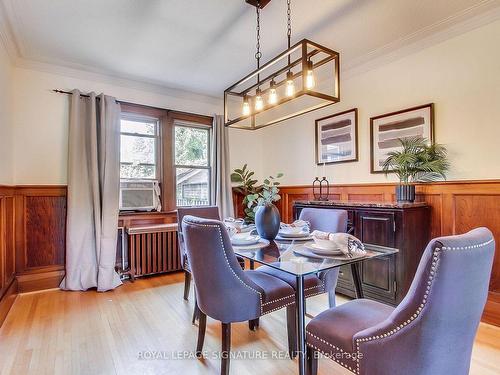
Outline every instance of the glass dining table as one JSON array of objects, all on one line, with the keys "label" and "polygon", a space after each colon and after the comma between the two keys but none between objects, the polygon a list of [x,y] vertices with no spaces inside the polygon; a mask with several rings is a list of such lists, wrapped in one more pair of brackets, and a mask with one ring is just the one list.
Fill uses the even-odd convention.
[{"label": "glass dining table", "polygon": [[296,289],[295,304],[297,316],[298,362],[300,375],[305,375],[306,365],[306,327],[305,322],[306,314],[305,307],[304,278],[308,275],[346,265],[350,265],[352,271],[353,281],[357,298],[363,298],[363,293],[359,270],[359,264],[374,258],[389,256],[398,252],[397,249],[368,244],[364,244],[366,255],[359,257],[338,256],[334,257],[310,255],[306,256],[311,242],[292,240],[275,240],[268,243],[260,243],[250,246],[233,246],[235,254],[250,261],[251,266],[256,263],[269,266],[296,277]]}]

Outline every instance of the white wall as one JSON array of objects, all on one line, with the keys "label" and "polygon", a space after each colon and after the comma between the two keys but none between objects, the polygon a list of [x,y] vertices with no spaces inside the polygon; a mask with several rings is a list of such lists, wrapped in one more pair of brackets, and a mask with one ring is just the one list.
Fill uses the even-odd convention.
[{"label": "white wall", "polygon": [[255,146],[262,152],[260,174],[285,173],[284,184],[310,184],[316,174],[314,142],[314,119],[356,107],[359,111],[359,162],[326,166],[327,175],[335,183],[387,182],[384,175],[370,173],[370,140],[369,117],[431,102],[435,102],[435,140],[448,146],[453,167],[449,174],[449,179],[485,179],[500,178],[500,21],[496,21],[383,66],[341,81],[341,102],[321,110],[258,131]]},{"label": "white wall", "polygon": [[[172,91],[171,95],[136,89],[113,83],[87,79],[26,68],[15,68],[15,86],[13,90],[13,115],[15,145],[13,150],[15,161],[13,183],[18,184],[65,184],[67,180],[67,147],[69,96],[52,92],[53,88],[68,89],[77,88],[84,92],[103,92],[124,101],[195,113],[211,115],[222,111],[222,104],[220,100],[182,92]],[[245,135],[240,132],[231,130],[231,149],[237,166],[245,157]]]},{"label": "white wall", "polygon": [[12,135],[12,110],[11,103],[12,75],[13,69],[5,48],[1,39],[0,41],[0,184],[8,185],[13,183],[13,162],[12,157],[13,151],[12,144],[13,140]]}]

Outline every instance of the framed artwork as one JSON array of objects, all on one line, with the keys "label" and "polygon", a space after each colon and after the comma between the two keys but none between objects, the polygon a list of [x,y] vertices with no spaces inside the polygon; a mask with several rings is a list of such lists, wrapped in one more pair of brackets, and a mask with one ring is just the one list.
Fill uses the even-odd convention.
[{"label": "framed artwork", "polygon": [[357,108],[349,110],[315,120],[315,129],[316,133],[315,137],[316,161],[317,165],[338,163],[358,161],[358,128],[357,123],[358,117]]},{"label": "framed artwork", "polygon": [[371,173],[383,173],[382,167],[388,153],[400,149],[400,138],[414,137],[419,136],[427,139],[429,143],[433,142],[434,132],[434,116],[433,103],[398,111],[370,118],[371,152]]}]

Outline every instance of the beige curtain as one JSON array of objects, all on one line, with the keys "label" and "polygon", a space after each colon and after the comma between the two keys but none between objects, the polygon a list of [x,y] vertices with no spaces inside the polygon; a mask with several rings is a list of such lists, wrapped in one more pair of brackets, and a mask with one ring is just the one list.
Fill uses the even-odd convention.
[{"label": "beige curtain", "polygon": [[119,174],[120,140],[119,132],[120,118],[120,106],[113,97],[91,93],[88,98],[82,96],[78,90],[73,90],[71,98],[69,133],[68,169],[67,219],[66,224],[66,275],[60,286],[64,290],[86,290],[97,286],[97,291],[106,291],[121,285],[121,280],[115,270],[119,200]]},{"label": "beige curtain", "polygon": [[218,206],[221,218],[234,217],[234,211],[230,176],[231,172],[230,168],[229,151],[229,143],[228,130],[224,125],[223,115],[214,115],[213,128],[213,136],[214,140],[213,145],[213,156],[214,166],[213,181],[215,200],[216,205]]}]

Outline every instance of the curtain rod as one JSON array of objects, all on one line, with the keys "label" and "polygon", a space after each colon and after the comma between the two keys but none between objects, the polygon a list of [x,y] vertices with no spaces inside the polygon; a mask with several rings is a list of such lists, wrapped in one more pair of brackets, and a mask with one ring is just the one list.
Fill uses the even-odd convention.
[{"label": "curtain rod", "polygon": [[[209,119],[210,119],[214,120],[212,116],[204,115],[193,113],[181,111],[167,109],[165,108],[161,108],[148,105],[141,104],[123,101],[117,100],[115,99],[117,103],[122,104],[133,105],[147,107],[159,110],[163,110],[169,112],[184,114],[191,115],[195,115]],[[71,95],[73,94],[72,92],[58,89],[53,89],[52,91],[56,93]],[[85,97],[88,98],[91,96],[87,94],[80,94],[81,97]],[[99,99],[99,96],[95,98]]]}]

